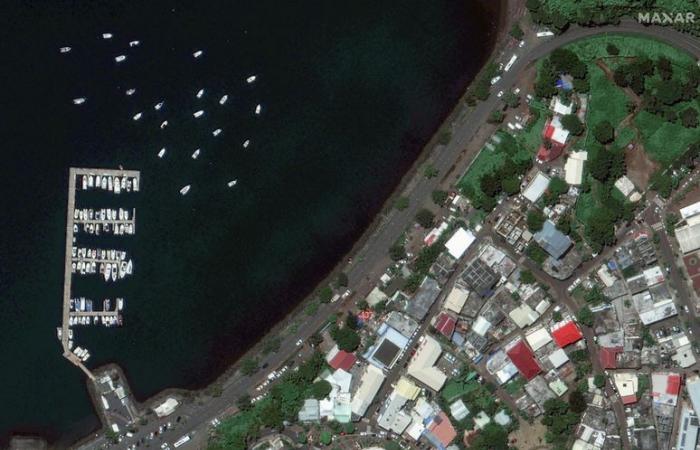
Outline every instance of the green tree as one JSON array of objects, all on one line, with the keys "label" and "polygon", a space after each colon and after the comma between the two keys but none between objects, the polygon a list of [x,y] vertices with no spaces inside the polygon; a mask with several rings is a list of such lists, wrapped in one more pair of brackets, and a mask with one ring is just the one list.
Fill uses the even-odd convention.
[{"label": "green tree", "polygon": [[588,306],[583,306],[576,314],[577,320],[581,323],[587,326],[592,327],[594,322],[594,317],[592,312]]},{"label": "green tree", "polygon": [[409,198],[404,196],[401,196],[396,200],[395,205],[396,209],[400,211],[402,211],[408,208],[409,204]]},{"label": "green tree", "polygon": [[681,111],[679,116],[681,121],[682,125],[687,128],[696,128],[698,125],[698,111],[692,107],[688,107]]},{"label": "green tree", "polygon": [[560,196],[568,192],[569,187],[565,180],[559,177],[554,176],[551,180],[548,187],[544,197],[544,203],[549,206],[555,205]]},{"label": "green tree", "polygon": [[614,56],[620,55],[619,54],[620,52],[618,47],[611,43],[608,43],[606,47],[606,51],[609,55]]},{"label": "green tree", "polygon": [[359,347],[361,340],[359,335],[352,329],[346,326],[342,328],[334,325],[331,329],[330,334],[338,346],[339,349],[349,352],[353,352]]},{"label": "green tree", "polygon": [[614,140],[614,128],[608,120],[605,120],[595,125],[593,130],[593,134],[596,140],[602,144],[608,144]]},{"label": "green tree", "polygon": [[520,281],[525,284],[531,285],[536,283],[536,279],[532,272],[528,270],[522,270],[520,273]]},{"label": "green tree", "polygon": [[421,208],[416,214],[415,218],[417,223],[424,228],[431,228],[434,222],[435,216],[431,211],[425,208]]},{"label": "green tree", "polygon": [[268,339],[263,342],[262,353],[266,355],[270,353],[276,353],[280,349],[281,343],[281,339],[278,335]]},{"label": "green tree", "polygon": [[310,390],[310,395],[314,398],[320,400],[326,398],[332,390],[332,386],[328,381],[324,380],[319,380],[311,385]]},{"label": "green tree", "polygon": [[605,377],[603,374],[596,374],[593,381],[595,386],[600,389],[604,388],[606,382]]},{"label": "green tree", "polygon": [[502,189],[507,195],[511,196],[517,194],[520,190],[520,180],[515,176],[510,176],[502,179]]},{"label": "green tree", "polygon": [[512,27],[510,31],[510,35],[514,38],[521,41],[524,36],[524,33],[519,24],[515,23]]},{"label": "green tree", "polygon": [[500,425],[493,422],[491,422],[484,427],[477,435],[472,442],[469,448],[471,450],[509,450],[508,437],[508,433],[506,429]]},{"label": "green tree", "polygon": [[557,92],[556,86],[557,74],[549,59],[545,59],[542,64],[538,73],[534,88],[535,95],[540,98],[546,98],[554,96]]},{"label": "green tree", "polygon": [[562,314],[558,311],[554,311],[552,315],[552,320],[555,322],[560,322],[563,318]]},{"label": "green tree", "polygon": [[520,96],[511,91],[509,91],[504,94],[501,99],[507,107],[512,108],[517,108],[520,104]]},{"label": "green tree", "polygon": [[493,124],[499,124],[503,122],[505,116],[502,110],[493,110],[489,115],[487,119],[487,122]]},{"label": "green tree", "polygon": [[338,288],[347,287],[349,282],[349,280],[347,274],[343,272],[340,272],[336,278],[336,285]]},{"label": "green tree", "polygon": [[545,217],[539,210],[533,209],[528,212],[527,217],[527,224],[529,232],[535,233],[541,230],[545,221]]},{"label": "green tree", "polygon": [[321,303],[329,303],[333,296],[333,292],[331,287],[329,286],[325,286],[319,290],[318,294],[318,298]]},{"label": "green tree", "polygon": [[243,411],[247,411],[252,408],[251,397],[246,393],[237,399],[236,404],[239,410]]},{"label": "green tree", "polygon": [[424,168],[424,176],[429,179],[434,178],[439,174],[439,170],[436,168],[431,164],[426,164]]},{"label": "green tree", "polygon": [[584,130],[584,126],[575,114],[564,115],[561,119],[562,126],[572,134],[578,136],[582,134]]},{"label": "green tree", "polygon": [[332,434],[328,431],[325,430],[320,433],[319,438],[319,442],[323,445],[327,446],[331,444],[332,442]]},{"label": "green tree", "polygon": [[350,311],[348,311],[346,316],[345,323],[347,327],[353,330],[355,330],[359,329],[359,321],[357,316]]},{"label": "green tree", "polygon": [[656,65],[658,74],[662,80],[667,81],[671,79],[673,75],[673,68],[670,60],[664,56],[660,56],[658,60]]},{"label": "green tree", "polygon": [[587,407],[587,403],[585,398],[582,392],[578,390],[574,390],[570,393],[569,398],[570,410],[575,413],[583,413]]},{"label": "green tree", "polygon": [[257,359],[252,357],[247,357],[242,360],[241,365],[241,373],[246,376],[254,374],[258,369],[258,364],[259,364]]},{"label": "green tree", "polygon": [[343,432],[346,434],[351,434],[355,433],[355,425],[351,422],[349,422],[343,425]]},{"label": "green tree", "polygon": [[390,258],[394,261],[398,261],[407,257],[406,252],[404,246],[401,242],[395,242],[389,249],[389,254]]},{"label": "green tree", "polygon": [[433,190],[431,196],[433,201],[436,205],[441,207],[444,206],[447,201],[449,196],[448,192],[447,192],[443,190]]},{"label": "green tree", "polygon": [[682,86],[678,80],[673,79],[666,81],[660,82],[656,84],[656,96],[663,104],[668,105],[673,105],[681,100],[682,94]]}]

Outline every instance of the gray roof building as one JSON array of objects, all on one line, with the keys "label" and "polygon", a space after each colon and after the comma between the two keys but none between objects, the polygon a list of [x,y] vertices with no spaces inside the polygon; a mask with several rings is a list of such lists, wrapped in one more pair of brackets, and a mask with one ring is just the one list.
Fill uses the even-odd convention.
[{"label": "gray roof building", "polygon": [[542,229],[534,235],[536,242],[551,256],[556,259],[561,258],[571,246],[572,242],[570,238],[557,229],[555,224],[550,220],[546,220]]},{"label": "gray roof building", "polygon": [[441,290],[437,282],[433,279],[429,277],[426,277],[420,286],[413,298],[408,301],[405,310],[411,316],[420,321],[424,318],[431,307],[437,298]]}]

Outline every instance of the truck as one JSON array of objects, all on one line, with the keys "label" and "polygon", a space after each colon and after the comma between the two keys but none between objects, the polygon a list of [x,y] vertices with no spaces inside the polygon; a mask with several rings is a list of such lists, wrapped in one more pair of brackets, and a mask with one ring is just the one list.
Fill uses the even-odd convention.
[{"label": "truck", "polygon": [[517,55],[514,54],[510,59],[503,69],[505,71],[503,72],[508,72],[513,65],[517,59]]},{"label": "truck", "polygon": [[183,445],[189,441],[190,441],[191,438],[190,438],[189,434],[187,434],[181,437],[173,444],[174,448],[177,448]]},{"label": "truck", "polygon": [[546,30],[544,31],[543,31],[536,33],[537,38],[548,37],[554,36],[554,33],[550,31]]}]

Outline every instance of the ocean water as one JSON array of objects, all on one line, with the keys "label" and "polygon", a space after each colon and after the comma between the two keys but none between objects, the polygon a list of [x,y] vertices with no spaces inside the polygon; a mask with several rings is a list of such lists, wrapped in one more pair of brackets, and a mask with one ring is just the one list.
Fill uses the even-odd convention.
[{"label": "ocean water", "polygon": [[[98,426],[81,372],[63,359],[54,328],[60,324],[68,167],[123,167],[142,171],[141,193],[121,196],[80,195],[78,206],[134,206],[137,210],[137,233],[135,237],[90,239],[80,235],[80,244],[128,249],[135,264],[135,276],[107,286],[96,278],[75,279],[74,296],[126,297],[125,326],[117,329],[76,328],[76,342],[91,349],[91,368],[114,361],[124,368],[136,396],[142,400],[166,387],[201,387],[210,381],[281,318],[325,275],[361,234],[490,52],[496,31],[498,7],[470,0],[402,1],[259,1],[149,2],[48,0],[41,2],[7,1],[0,6],[0,46],[3,56],[0,128],[3,173],[0,177],[0,354],[4,360],[0,387],[0,444],[12,433],[38,433],[62,446]],[[72,97],[87,96],[85,105],[73,106]],[[193,186],[186,197],[177,192],[187,183]],[[127,61],[116,65],[114,56],[126,53]],[[249,86],[244,78],[257,73],[257,82]],[[73,46],[71,53],[59,54],[59,46]],[[230,98],[224,107],[217,101],[225,92]],[[166,105],[157,113],[152,106],[162,99]],[[191,116],[199,108],[207,113],[198,120]],[[264,107],[260,117],[252,113],[257,103]],[[128,40],[140,39],[140,47],[129,48]],[[155,157],[162,146],[168,150],[164,159]],[[206,53],[198,60],[191,56],[199,48]],[[198,147],[202,153],[196,161],[189,156]],[[239,179],[235,189],[225,186],[230,179]],[[137,123],[130,118],[139,111],[145,114]],[[102,40],[102,32],[114,33],[114,39]],[[216,139],[210,132],[220,127],[224,132]],[[134,87],[137,93],[128,98],[123,91]],[[168,119],[169,127],[160,131],[159,122]],[[194,97],[200,88],[206,91],[202,100]],[[247,138],[252,144],[245,151],[240,144]]]}]

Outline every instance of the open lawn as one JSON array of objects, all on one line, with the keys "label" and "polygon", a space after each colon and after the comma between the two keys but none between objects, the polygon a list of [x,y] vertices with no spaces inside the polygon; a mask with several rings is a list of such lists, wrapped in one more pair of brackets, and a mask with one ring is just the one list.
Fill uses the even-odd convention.
[{"label": "open lawn", "polygon": [[700,128],[688,129],[679,124],[667,122],[661,117],[642,111],[635,118],[635,124],[640,131],[644,142],[645,149],[651,158],[662,164],[666,164],[671,162],[685,151],[690,144],[700,139]]},{"label": "open lawn", "polygon": [[577,200],[576,205],[575,215],[577,220],[582,223],[586,223],[594,210],[596,206],[596,202],[592,191],[585,193],[581,193]]},{"label": "open lawn", "polygon": [[623,148],[627,146],[636,136],[635,130],[629,127],[623,127],[617,130],[615,138],[614,145],[619,148]]},{"label": "open lawn", "polygon": [[517,135],[517,140],[529,153],[534,155],[542,142],[542,133],[547,117],[545,111],[541,111],[537,121],[528,129]]},{"label": "open lawn", "polygon": [[590,101],[588,106],[587,123],[589,129],[606,119],[615,127],[628,115],[627,106],[629,98],[623,91],[607,78],[603,70],[594,64],[589,65],[590,81]]},{"label": "open lawn", "polygon": [[448,402],[451,402],[461,397],[466,394],[473,392],[479,388],[479,384],[476,382],[463,382],[455,380],[452,380],[445,385],[441,394],[444,399]]},{"label": "open lawn", "polygon": [[[626,35],[614,35],[609,35],[592,37],[566,46],[566,48],[576,52],[583,61],[590,63],[601,57],[614,61],[628,57],[646,56],[654,60],[662,55],[671,60],[673,64],[683,67],[687,67],[695,62],[692,56],[682,50],[659,41],[646,37]],[[589,0],[584,0],[575,3],[568,0],[556,0],[549,3],[562,3],[567,4],[572,8],[580,8],[582,3],[588,3]],[[619,55],[613,57],[608,54],[606,48],[609,43],[614,44],[619,50]],[[598,0],[590,0],[592,3]]]}]

